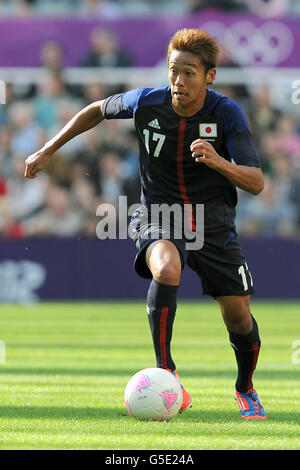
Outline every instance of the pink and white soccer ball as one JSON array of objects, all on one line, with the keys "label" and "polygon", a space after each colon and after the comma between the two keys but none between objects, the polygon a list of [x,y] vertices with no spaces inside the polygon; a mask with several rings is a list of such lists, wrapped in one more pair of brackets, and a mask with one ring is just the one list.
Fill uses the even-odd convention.
[{"label": "pink and white soccer ball", "polygon": [[136,418],[141,420],[164,421],[169,421],[175,417],[179,411],[182,403],[182,392],[180,384],[174,376],[169,372],[160,368],[147,368],[136,373],[129,381],[125,390],[125,404],[129,414]]}]

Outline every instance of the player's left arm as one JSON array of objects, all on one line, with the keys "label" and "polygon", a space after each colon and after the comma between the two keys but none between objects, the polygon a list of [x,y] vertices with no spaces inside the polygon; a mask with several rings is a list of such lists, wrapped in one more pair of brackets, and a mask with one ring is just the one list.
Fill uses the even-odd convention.
[{"label": "player's left arm", "polygon": [[190,147],[193,157],[197,163],[204,164],[220,173],[231,181],[234,185],[255,195],[259,194],[264,189],[264,176],[260,167],[241,165],[230,162],[218,154],[212,145],[208,142],[202,139],[198,139],[193,141]]}]

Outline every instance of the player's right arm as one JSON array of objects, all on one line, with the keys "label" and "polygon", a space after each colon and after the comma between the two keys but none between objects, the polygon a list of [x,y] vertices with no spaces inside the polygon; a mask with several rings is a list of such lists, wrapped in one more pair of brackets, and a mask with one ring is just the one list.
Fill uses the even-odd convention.
[{"label": "player's right arm", "polygon": [[101,122],[104,118],[102,111],[104,100],[93,103],[84,108],[71,119],[60,132],[49,141],[38,151],[30,155],[25,161],[25,172],[24,176],[28,178],[35,178],[40,171],[44,170],[54,153],[60,149],[65,144],[76,136],[94,127]]}]

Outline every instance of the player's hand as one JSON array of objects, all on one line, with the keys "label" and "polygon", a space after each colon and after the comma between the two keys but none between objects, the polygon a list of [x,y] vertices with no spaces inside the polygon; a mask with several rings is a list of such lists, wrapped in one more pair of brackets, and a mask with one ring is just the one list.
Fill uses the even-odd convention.
[{"label": "player's hand", "polygon": [[196,159],[194,160],[199,163],[204,163],[211,168],[215,169],[220,162],[220,158],[221,158],[214,148],[210,143],[206,141],[201,139],[196,139],[198,140],[193,141],[189,149],[192,151],[192,157]]},{"label": "player's hand", "polygon": [[44,150],[40,150],[30,155],[25,161],[25,171],[24,175],[26,178],[30,178],[32,179],[37,177],[39,172],[45,169],[52,155],[48,152]]}]

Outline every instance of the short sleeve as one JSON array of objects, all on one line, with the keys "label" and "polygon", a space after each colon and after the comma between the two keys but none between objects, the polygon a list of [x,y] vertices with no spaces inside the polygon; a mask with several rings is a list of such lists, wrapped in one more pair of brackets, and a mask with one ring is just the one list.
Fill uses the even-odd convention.
[{"label": "short sleeve", "polygon": [[232,159],[239,165],[243,165],[253,167],[261,167],[261,162],[251,135],[245,115],[237,103],[229,99],[223,109],[225,124],[224,131],[225,129],[225,145]]},{"label": "short sleeve", "polygon": [[130,91],[119,94],[112,95],[105,100],[103,104],[102,113],[105,119],[128,119],[133,117],[138,107],[139,100],[143,89],[135,89]]}]

